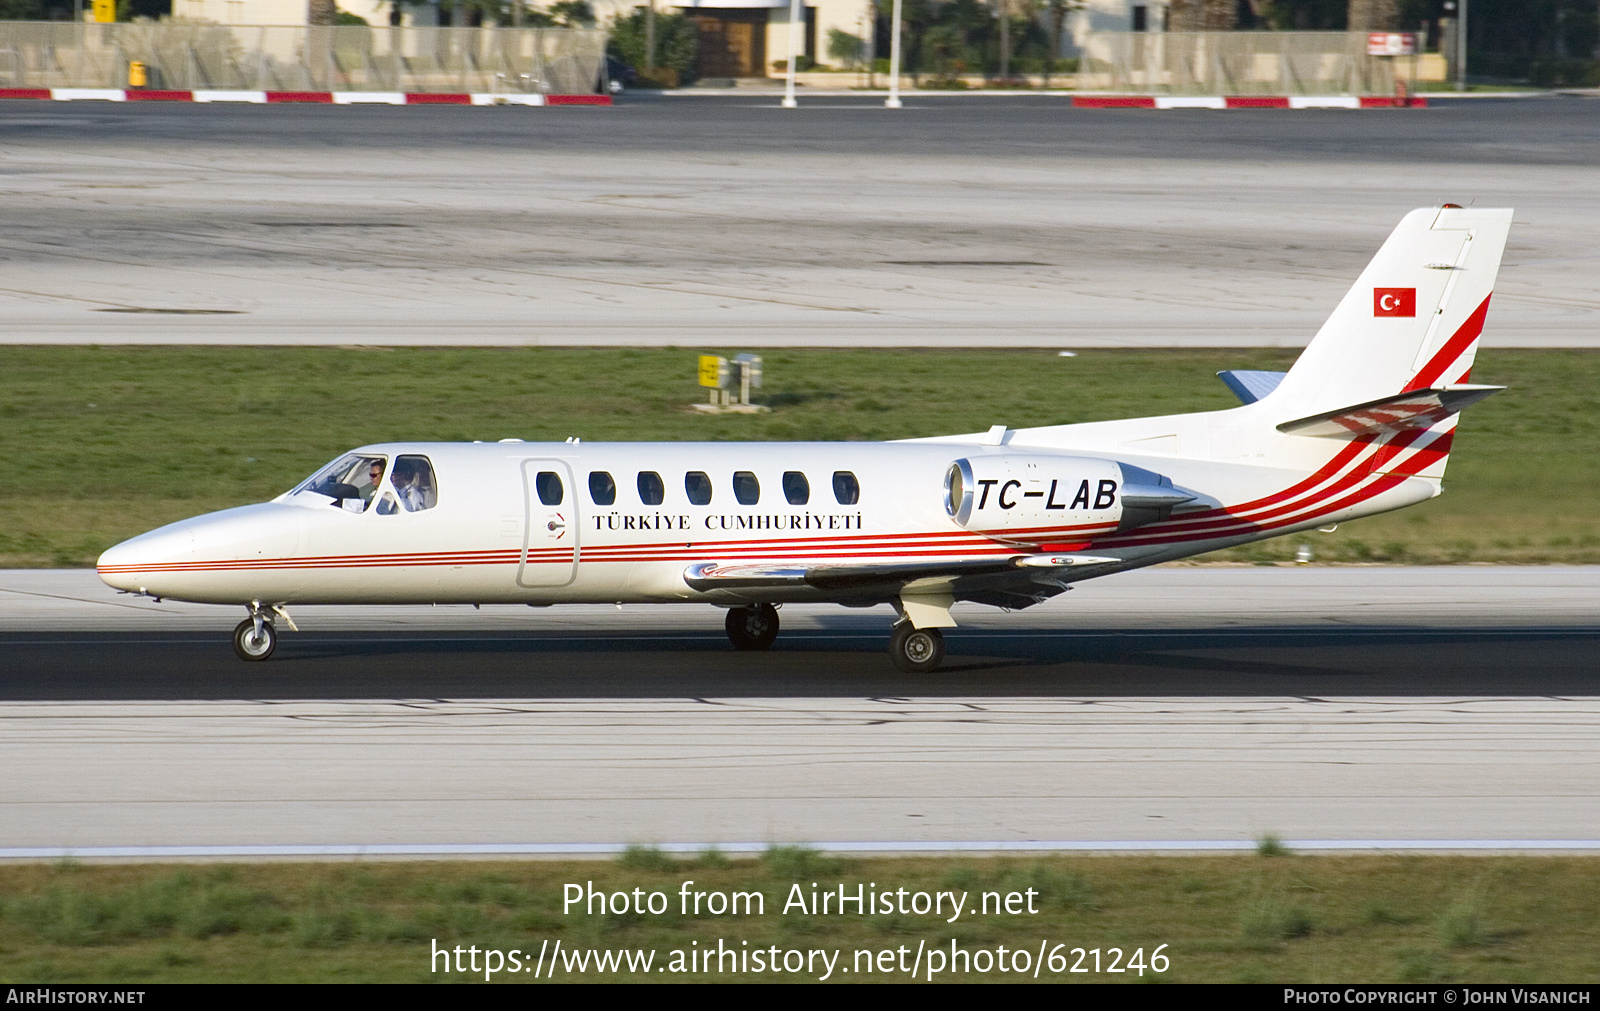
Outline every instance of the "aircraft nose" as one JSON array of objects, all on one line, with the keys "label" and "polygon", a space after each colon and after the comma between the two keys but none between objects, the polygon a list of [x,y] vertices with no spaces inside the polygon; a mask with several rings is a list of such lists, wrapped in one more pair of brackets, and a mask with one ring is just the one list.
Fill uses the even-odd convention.
[{"label": "aircraft nose", "polygon": [[221,603],[252,599],[251,593],[263,592],[259,578],[252,576],[242,585],[237,580],[256,571],[251,567],[264,558],[293,555],[308,509],[264,502],[211,513],[174,523],[119,543],[100,555],[96,570],[103,581],[116,589],[180,600]]},{"label": "aircraft nose", "polygon": [[148,585],[152,577],[156,577],[191,557],[194,549],[194,536],[192,528],[186,529],[180,525],[153,531],[114,545],[101,554],[96,565],[97,574],[108,586],[130,592],[151,592]]}]

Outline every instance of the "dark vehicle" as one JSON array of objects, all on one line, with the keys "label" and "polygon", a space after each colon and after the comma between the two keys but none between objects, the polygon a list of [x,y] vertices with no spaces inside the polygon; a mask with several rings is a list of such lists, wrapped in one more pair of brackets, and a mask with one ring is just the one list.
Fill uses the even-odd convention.
[{"label": "dark vehicle", "polygon": [[642,79],[635,69],[608,55],[599,89],[602,93],[617,95],[630,88],[638,87]]}]

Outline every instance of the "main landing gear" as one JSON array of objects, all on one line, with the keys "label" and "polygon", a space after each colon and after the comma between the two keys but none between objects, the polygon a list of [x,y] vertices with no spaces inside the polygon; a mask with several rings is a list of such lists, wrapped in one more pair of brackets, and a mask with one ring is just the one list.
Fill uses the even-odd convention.
[{"label": "main landing gear", "polygon": [[248,661],[263,661],[269,658],[275,649],[277,641],[277,634],[273,624],[267,614],[259,609],[252,608],[251,615],[235,627],[233,635],[233,645],[235,653],[240,659]]},{"label": "main landing gear", "polygon": [[774,643],[779,631],[779,620],[776,607],[769,603],[729,608],[725,622],[726,633],[733,645],[740,650],[766,650]]},{"label": "main landing gear", "polygon": [[891,661],[900,671],[908,673],[926,673],[935,670],[945,657],[945,645],[941,631],[935,627],[918,629],[908,620],[903,620],[893,627],[889,649]]},{"label": "main landing gear", "polygon": [[[906,673],[928,673],[938,668],[945,658],[945,643],[939,627],[917,628],[910,619],[903,619],[893,627],[889,648],[890,659],[897,669]],[[755,604],[728,608],[725,625],[728,638],[736,648],[742,650],[766,650],[776,641],[779,630],[779,619],[776,607],[770,604]]]}]

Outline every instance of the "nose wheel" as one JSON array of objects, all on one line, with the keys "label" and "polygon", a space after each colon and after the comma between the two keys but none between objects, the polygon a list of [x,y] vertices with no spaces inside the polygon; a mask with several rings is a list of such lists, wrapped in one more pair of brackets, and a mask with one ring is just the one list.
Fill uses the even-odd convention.
[{"label": "nose wheel", "polygon": [[773,644],[779,632],[779,620],[777,610],[771,603],[729,608],[725,623],[728,637],[734,646],[741,650],[765,650]]},{"label": "nose wheel", "polygon": [[233,645],[235,653],[240,659],[248,661],[263,661],[269,658],[276,647],[277,635],[273,624],[260,614],[256,614],[240,623],[235,629],[233,635]]},{"label": "nose wheel", "polygon": [[945,647],[942,634],[938,628],[917,629],[908,621],[902,621],[893,628],[889,650],[891,661],[901,672],[912,673],[930,672],[938,668],[945,656]]}]

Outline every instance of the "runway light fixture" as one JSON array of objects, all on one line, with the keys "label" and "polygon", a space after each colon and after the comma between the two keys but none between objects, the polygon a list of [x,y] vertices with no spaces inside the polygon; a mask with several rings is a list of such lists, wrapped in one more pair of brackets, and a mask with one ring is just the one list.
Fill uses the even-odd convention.
[{"label": "runway light fixture", "polygon": [[799,32],[800,0],[790,0],[789,27],[789,52],[786,70],[786,92],[781,104],[785,108],[797,108],[795,93],[796,81],[795,81]]},{"label": "runway light fixture", "polygon": [[885,103],[886,108],[895,109],[903,108],[899,95],[900,84],[901,40],[902,0],[894,0],[891,21],[891,51],[889,77],[890,94]]}]

